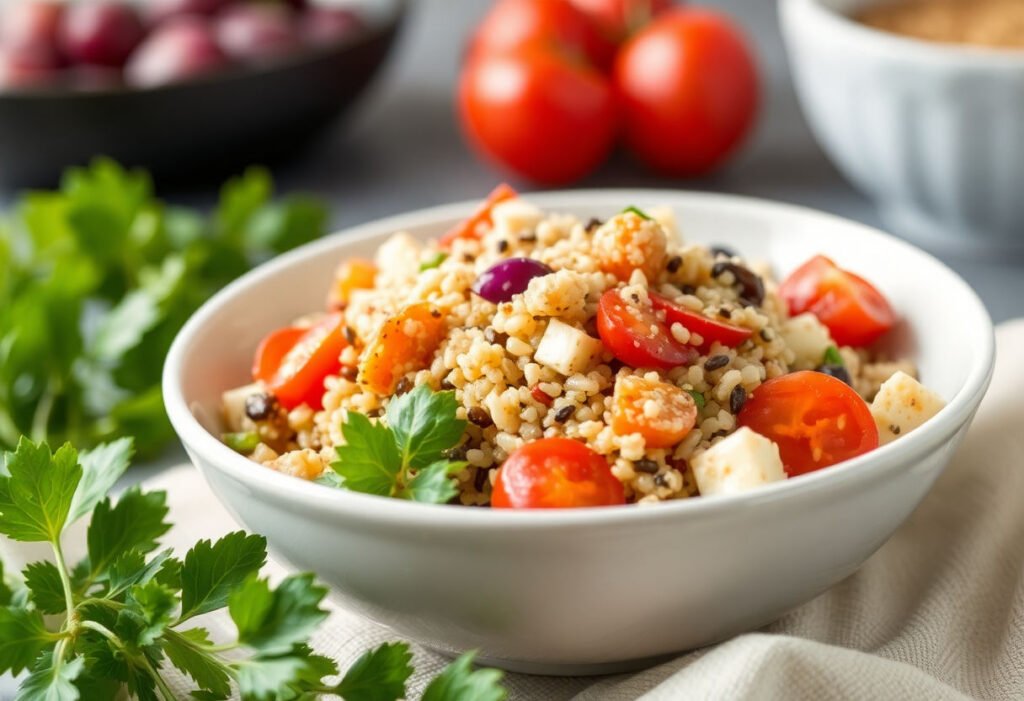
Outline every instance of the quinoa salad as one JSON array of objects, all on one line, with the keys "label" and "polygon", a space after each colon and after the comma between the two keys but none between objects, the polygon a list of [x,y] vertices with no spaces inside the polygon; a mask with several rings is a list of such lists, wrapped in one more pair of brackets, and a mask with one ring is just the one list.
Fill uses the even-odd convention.
[{"label": "quinoa salad", "polygon": [[652,502],[739,492],[843,462],[909,433],[943,408],[943,400],[919,383],[913,362],[882,357],[871,349],[898,321],[898,313],[869,281],[818,255],[777,283],[769,266],[730,248],[689,242],[670,210],[629,207],[605,221],[541,210],[503,185],[473,215],[436,241],[423,243],[400,231],[379,248],[375,260],[341,260],[323,308],[268,334],[255,353],[252,383],[223,394],[224,442],[263,468],[341,488],[421,501],[512,508],[588,506]]}]

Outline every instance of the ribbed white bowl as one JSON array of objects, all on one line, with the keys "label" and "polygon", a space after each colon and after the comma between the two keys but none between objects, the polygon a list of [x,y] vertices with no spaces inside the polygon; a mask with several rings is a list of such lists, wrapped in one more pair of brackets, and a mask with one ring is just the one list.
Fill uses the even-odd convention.
[{"label": "ribbed white bowl", "polygon": [[889,228],[934,248],[987,252],[1024,251],[1024,53],[922,42],[867,28],[846,17],[866,0],[781,0],[781,22],[799,97],[815,136],[840,170],[876,202]]}]

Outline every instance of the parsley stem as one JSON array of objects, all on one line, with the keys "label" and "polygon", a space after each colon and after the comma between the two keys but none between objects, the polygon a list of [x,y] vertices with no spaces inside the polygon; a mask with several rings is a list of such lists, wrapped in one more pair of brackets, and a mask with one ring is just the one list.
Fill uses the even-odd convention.
[{"label": "parsley stem", "polygon": [[51,542],[55,558],[55,564],[58,571],[64,592],[65,597],[66,615],[66,620],[65,629],[69,630],[73,629],[77,616],[73,599],[72,588],[65,561],[60,540],[59,538]]},{"label": "parsley stem", "polygon": [[161,695],[168,701],[175,701],[176,697],[163,679],[152,666],[144,655],[138,657],[131,655],[120,638],[106,627],[99,623],[91,620],[85,620],[79,625],[83,628],[93,630],[108,640],[113,646],[119,650],[133,663],[139,663],[161,691]]},{"label": "parsley stem", "polygon": [[44,392],[38,402],[33,416],[30,434],[33,441],[42,442],[46,440],[51,416],[56,400],[60,394],[62,387],[61,376],[57,373],[51,372]]}]

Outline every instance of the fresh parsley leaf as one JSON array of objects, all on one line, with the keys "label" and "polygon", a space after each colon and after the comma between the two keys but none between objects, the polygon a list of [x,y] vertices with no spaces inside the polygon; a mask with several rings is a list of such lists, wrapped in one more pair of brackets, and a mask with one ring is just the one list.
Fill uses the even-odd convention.
[{"label": "fresh parsley leaf", "polygon": [[439,250],[432,256],[420,264],[419,272],[423,272],[432,269],[438,268],[447,258],[448,254]]},{"label": "fresh parsley leaf", "polygon": [[284,655],[272,657],[259,656],[243,660],[236,665],[236,677],[240,695],[243,701],[277,701],[296,697],[295,686],[317,684],[321,678],[336,671],[335,665],[325,658],[313,655],[307,646],[298,646],[294,651]]},{"label": "fresh parsley leaf", "polygon": [[180,578],[176,581],[163,579],[159,576],[165,567],[172,566],[176,562],[170,557],[172,550],[168,548],[154,556],[147,563],[144,553],[139,550],[133,549],[124,552],[111,563],[108,572],[108,590],[105,594],[106,598],[114,598],[135,584],[145,584],[154,579],[175,590],[180,589]]},{"label": "fresh parsley leaf", "polygon": [[87,533],[87,542],[91,572],[93,578],[105,575],[112,563],[127,552],[136,550],[144,554],[157,548],[157,539],[169,530],[170,524],[165,521],[168,510],[165,493],[157,491],[143,493],[136,487],[132,487],[122,495],[114,506],[108,498],[96,505]]},{"label": "fresh parsley leaf", "polygon": [[54,639],[46,629],[41,611],[18,607],[1,607],[0,612],[0,674],[8,671],[17,674],[25,669],[29,669],[42,651],[54,644]]},{"label": "fresh parsley leaf", "polygon": [[85,658],[79,657],[55,666],[52,652],[47,652],[42,655],[30,674],[22,683],[15,701],[77,701],[81,698],[79,691],[74,682],[82,673],[85,666]]},{"label": "fresh parsley leaf", "polygon": [[836,346],[832,345],[825,350],[823,360],[823,364],[828,365],[844,366],[845,364],[842,356]]},{"label": "fresh parsley leaf", "polygon": [[14,590],[5,575],[3,561],[0,559],[0,606],[7,606],[11,604],[14,598]]},{"label": "fresh parsley leaf", "polygon": [[30,598],[35,608],[40,611],[47,614],[57,614],[65,611],[67,606],[65,597],[63,584],[59,572],[53,563],[45,561],[28,564],[23,572],[25,584],[29,591]]},{"label": "fresh parsley leaf", "polygon": [[624,208],[621,213],[631,213],[636,215],[645,220],[651,220],[652,218],[647,213],[635,206],[629,206]]},{"label": "fresh parsley leaf", "polygon": [[230,681],[225,664],[213,657],[204,649],[212,645],[208,632],[202,628],[193,628],[181,632],[171,631],[161,639],[161,646],[168,658],[175,667],[192,678],[200,688],[210,692],[219,698],[227,698],[230,693]]},{"label": "fresh parsley leaf", "polygon": [[463,699],[474,699],[474,701],[503,701],[508,693],[499,685],[503,674],[499,670],[491,669],[472,670],[472,663],[476,653],[470,652],[461,656],[451,663],[426,687],[421,701],[459,701]]},{"label": "fresh parsley leaf", "polygon": [[704,396],[701,392],[694,390],[687,390],[688,393],[693,399],[697,408],[698,412],[703,410],[706,404],[706,400]]},{"label": "fresh parsley leaf", "polygon": [[455,462],[440,460],[420,469],[409,481],[403,493],[404,497],[414,501],[430,503],[446,503],[459,493],[450,478],[452,474],[467,467],[468,463],[459,461]]},{"label": "fresh parsley leaf", "polygon": [[33,542],[57,540],[67,520],[74,494],[82,475],[82,470],[77,461],[77,452],[69,445],[64,445],[53,455],[45,443],[36,444],[22,437],[14,454],[7,457],[8,476],[0,477],[0,533],[19,541]]},{"label": "fresh parsley leaf", "polygon": [[445,450],[452,448],[460,441],[468,422],[457,418],[458,403],[453,391],[434,392],[426,385],[421,385],[407,393],[394,398],[389,402],[386,413],[388,426],[394,434],[404,464],[417,470],[439,460]]},{"label": "fresh parsley leaf", "polygon": [[92,512],[128,467],[133,451],[133,443],[131,438],[123,438],[101,445],[92,450],[83,451],[79,456],[79,462],[83,470],[81,481],[72,500],[68,521],[70,523]]},{"label": "fresh parsley leaf", "polygon": [[336,693],[347,701],[393,701],[406,697],[406,682],[413,672],[411,664],[412,655],[405,643],[385,643],[363,654],[347,671],[336,689]]},{"label": "fresh parsley leaf", "polygon": [[229,598],[228,605],[229,612],[238,629],[238,638],[240,642],[266,655],[284,654],[296,644],[306,641],[328,614],[320,605],[327,593],[327,589],[315,583],[312,575],[307,573],[285,577],[272,592],[266,580],[251,578],[235,590]]},{"label": "fresh parsley leaf", "polygon": [[402,465],[402,459],[391,431],[385,426],[373,423],[364,415],[357,412],[349,412],[342,427],[345,444],[336,447],[337,460],[330,465],[343,479],[345,487],[354,491],[385,496],[393,495]]},{"label": "fresh parsley leaf", "polygon": [[266,539],[262,536],[248,535],[241,531],[236,531],[211,544],[210,540],[201,540],[186,554],[181,571],[181,602],[182,610],[178,620],[183,621],[193,616],[224,607],[232,590],[261,568],[266,562]]}]

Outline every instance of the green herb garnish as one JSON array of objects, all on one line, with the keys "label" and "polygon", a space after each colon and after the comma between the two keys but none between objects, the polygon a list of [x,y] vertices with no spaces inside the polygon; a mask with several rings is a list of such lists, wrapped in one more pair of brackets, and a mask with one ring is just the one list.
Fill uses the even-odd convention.
[{"label": "green herb garnish", "polygon": [[826,365],[845,366],[843,358],[836,346],[832,345],[827,348],[824,354],[823,360],[823,364]]},{"label": "green herb garnish", "polygon": [[350,411],[341,428],[346,444],[336,448],[338,460],[330,465],[341,478],[341,486],[353,491],[432,503],[444,503],[456,496],[457,492],[449,476],[467,466],[466,462],[446,460],[443,453],[459,444],[468,422],[457,417],[458,404],[453,391],[435,392],[425,385],[421,385],[410,392],[392,399],[387,408],[386,423],[373,423],[364,415]]},{"label": "green herb garnish", "polygon": [[706,401],[704,396],[702,393],[695,390],[686,390],[690,395],[693,399],[699,412],[702,411],[706,405]]},{"label": "green herb garnish", "polygon": [[258,433],[254,431],[242,432],[226,433],[222,434],[222,442],[235,451],[247,455],[252,453],[260,443],[260,438]]},{"label": "green herb garnish", "polygon": [[640,217],[645,220],[651,220],[652,218],[646,213],[642,210],[635,206],[629,206],[623,209],[621,213],[632,213]]},{"label": "green herb garnish", "polygon": [[447,258],[448,254],[439,251],[422,263],[419,268],[419,272],[423,272],[432,269],[438,268]]},{"label": "green herb garnish", "polygon": [[[157,541],[169,528],[165,492],[130,489],[114,501],[105,493],[128,466],[132,442],[123,440],[80,455],[68,444],[52,454],[47,445],[23,439],[0,463],[0,534],[18,541],[50,543],[54,560],[32,563],[22,572],[23,586],[13,585],[0,568],[0,673],[31,671],[22,681],[16,701],[72,701],[115,698],[122,688],[138,699],[172,701],[177,698],[160,670],[170,664],[194,682],[193,698],[226,699],[236,690],[243,701],[316,698],[334,694],[348,701],[391,701],[405,697],[412,655],[405,643],[386,643],[365,653],[343,675],[332,660],[314,653],[307,641],[328,613],[321,605],[327,592],[309,573],[287,576],[275,587],[258,574],[267,557],[265,538],[234,531],[215,542],[201,540],[179,560],[168,549],[157,552]],[[431,682],[424,697],[430,701],[455,701],[466,698],[502,701],[499,671],[473,669],[471,652],[456,660]],[[88,557],[72,567],[64,558],[61,540],[67,526],[90,511],[93,515],[87,533]],[[238,631],[235,640],[215,642],[193,617],[226,608]],[[410,455],[422,456],[447,433],[431,431],[426,439],[405,445]],[[61,617],[53,624],[43,614]]]},{"label": "green herb garnish", "polygon": [[193,210],[168,206],[155,198],[149,177],[143,171],[127,171],[111,161],[99,158],[88,167],[67,170],[58,191],[26,193],[0,223],[0,449],[13,449],[22,434],[56,444],[68,441],[84,447],[124,435],[134,435],[139,453],[153,455],[175,437],[163,410],[160,388],[160,370],[172,339],[192,312],[222,286],[264,259],[323,235],[328,215],[322,203],[296,195],[274,202],[272,181],[266,171],[254,168],[226,184],[211,217]]}]

